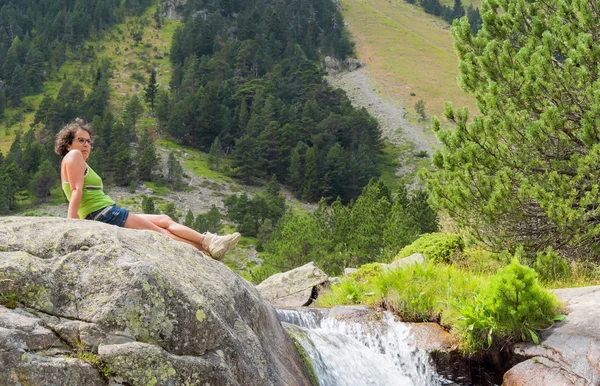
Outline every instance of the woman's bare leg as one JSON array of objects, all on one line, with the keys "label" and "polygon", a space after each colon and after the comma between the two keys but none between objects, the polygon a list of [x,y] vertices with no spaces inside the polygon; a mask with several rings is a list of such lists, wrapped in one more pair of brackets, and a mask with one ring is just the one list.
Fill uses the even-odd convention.
[{"label": "woman's bare leg", "polygon": [[169,216],[165,215],[160,215],[142,214],[137,216],[139,216],[146,219],[155,225],[159,227],[167,230],[173,234],[183,239],[185,239],[201,245],[204,240],[204,235],[184,225],[178,223],[172,220]]},{"label": "woman's bare leg", "polygon": [[[204,252],[202,245],[203,235],[187,227],[176,223],[166,215],[143,215],[130,213],[124,225],[125,228],[144,230],[150,230],[164,234],[178,241],[187,243]],[[196,234],[197,235],[191,234],[195,238],[193,240],[179,235],[170,230],[171,227],[177,230],[182,227]],[[179,225],[179,227],[173,226],[169,223]],[[179,232],[185,235],[189,234],[185,232]]]}]

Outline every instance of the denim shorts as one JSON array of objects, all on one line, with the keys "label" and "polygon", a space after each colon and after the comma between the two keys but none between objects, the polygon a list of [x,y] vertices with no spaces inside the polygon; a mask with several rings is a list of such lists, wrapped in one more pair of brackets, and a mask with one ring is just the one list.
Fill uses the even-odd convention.
[{"label": "denim shorts", "polygon": [[112,206],[106,207],[94,212],[90,213],[86,218],[88,220],[93,220],[121,227],[123,227],[127,219],[129,214],[129,210],[114,205]]}]

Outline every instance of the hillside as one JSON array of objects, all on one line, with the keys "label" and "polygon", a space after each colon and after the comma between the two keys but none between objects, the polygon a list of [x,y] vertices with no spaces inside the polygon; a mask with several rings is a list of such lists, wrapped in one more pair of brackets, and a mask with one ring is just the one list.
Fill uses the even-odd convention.
[{"label": "hillside", "polygon": [[412,110],[416,102],[421,99],[425,101],[428,115],[442,116],[445,101],[451,101],[456,107],[467,106],[474,111],[475,105],[473,98],[459,88],[456,81],[458,61],[453,49],[453,43],[448,24],[440,19],[427,14],[421,8],[398,1],[373,0],[367,2],[355,0],[341,0],[343,17],[356,45],[357,56],[366,64],[365,72],[374,84],[376,89],[389,99],[396,100],[403,106]]},{"label": "hillside", "polygon": [[[157,5],[149,7],[141,16],[127,16],[122,23],[116,24],[99,34],[94,35],[84,43],[81,52],[66,51],[66,62],[43,83],[43,93],[24,97],[21,109],[7,108],[0,122],[0,150],[5,155],[14,139],[16,130],[27,131],[34,120],[36,111],[46,95],[56,97],[64,80],[69,79],[81,81],[86,93],[90,92],[89,85],[98,61],[105,57],[112,62],[113,77],[109,79],[113,92],[110,100],[111,108],[117,116],[123,110],[125,98],[137,94],[141,99],[144,83],[148,77],[150,67],[157,68],[157,80],[159,84],[168,85],[171,71],[168,56],[173,31],[182,22],[163,18],[161,28],[157,29],[153,18]],[[150,125],[153,120],[142,116],[139,127]]]}]

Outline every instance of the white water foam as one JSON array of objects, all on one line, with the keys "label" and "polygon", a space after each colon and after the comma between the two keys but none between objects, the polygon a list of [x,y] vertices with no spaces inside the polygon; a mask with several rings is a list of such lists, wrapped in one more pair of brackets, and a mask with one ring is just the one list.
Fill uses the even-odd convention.
[{"label": "white water foam", "polygon": [[394,321],[393,316],[387,312],[381,321],[359,323],[343,321],[325,317],[310,311],[302,312],[287,310],[277,310],[281,321],[298,326],[304,334],[298,334],[298,338],[310,359],[321,386],[366,386],[370,385],[385,386],[424,386],[441,385],[441,381],[430,364],[428,355],[416,349],[412,343],[410,327],[406,324]]}]

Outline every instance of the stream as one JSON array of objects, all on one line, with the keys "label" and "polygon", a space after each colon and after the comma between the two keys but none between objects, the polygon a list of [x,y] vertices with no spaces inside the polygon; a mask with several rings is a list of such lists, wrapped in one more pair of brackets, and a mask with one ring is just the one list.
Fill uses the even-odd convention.
[{"label": "stream", "polygon": [[321,386],[365,386],[369,385],[386,386],[424,386],[447,385],[452,383],[437,375],[427,353],[417,350],[412,342],[410,328],[407,324],[396,322],[391,314],[386,312],[381,320],[360,323],[324,317],[315,310],[298,311],[292,310],[277,310],[279,318],[299,341],[310,359]]}]

